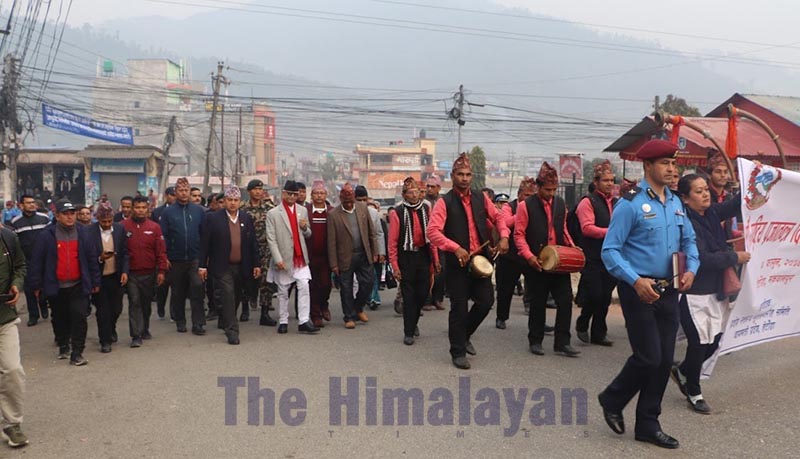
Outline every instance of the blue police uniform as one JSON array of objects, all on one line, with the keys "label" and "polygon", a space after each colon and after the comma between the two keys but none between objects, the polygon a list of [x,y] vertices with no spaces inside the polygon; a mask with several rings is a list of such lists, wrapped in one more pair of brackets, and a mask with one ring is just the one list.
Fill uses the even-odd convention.
[{"label": "blue police uniform", "polygon": [[[673,359],[675,340],[679,322],[678,293],[672,286],[672,253],[679,251],[686,253],[686,269],[696,274],[700,264],[694,229],[685,214],[682,202],[669,189],[665,189],[665,203],[662,202],[646,181],[642,181],[638,187],[625,194],[615,206],[601,253],[603,262],[610,273],[619,280],[618,291],[633,354],[626,362],[620,373],[599,396],[600,402],[605,410],[620,413],[638,391],[635,432],[637,436],[649,437],[661,431],[658,419],[661,409],[661,402],[668,380]],[[640,300],[633,286],[640,277],[669,281],[669,286],[656,302],[648,305]]]}]

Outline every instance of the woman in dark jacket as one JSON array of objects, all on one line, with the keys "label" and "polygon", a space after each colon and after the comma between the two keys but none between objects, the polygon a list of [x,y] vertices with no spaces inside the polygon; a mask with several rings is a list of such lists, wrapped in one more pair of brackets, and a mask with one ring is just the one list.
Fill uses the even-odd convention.
[{"label": "woman in dark jacket", "polygon": [[672,376],[694,411],[704,414],[711,414],[711,408],[703,398],[699,382],[702,365],[717,349],[729,309],[729,303],[723,288],[723,276],[726,269],[749,262],[751,255],[747,252],[735,252],[727,243],[721,222],[737,215],[741,205],[740,195],[721,203],[712,204],[709,189],[705,179],[694,173],[679,179],[678,190],[696,234],[696,242],[700,257],[700,267],[691,289],[681,296],[679,304],[681,325],[688,340],[686,355],[682,363],[672,367]]}]

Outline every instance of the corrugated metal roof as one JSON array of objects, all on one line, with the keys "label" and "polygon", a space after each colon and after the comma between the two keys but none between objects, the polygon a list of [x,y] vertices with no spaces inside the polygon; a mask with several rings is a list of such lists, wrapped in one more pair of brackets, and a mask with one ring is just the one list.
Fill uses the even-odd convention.
[{"label": "corrugated metal roof", "polygon": [[784,96],[758,95],[754,94],[743,94],[744,97],[764,107],[778,115],[800,126],[800,98],[796,97]]}]

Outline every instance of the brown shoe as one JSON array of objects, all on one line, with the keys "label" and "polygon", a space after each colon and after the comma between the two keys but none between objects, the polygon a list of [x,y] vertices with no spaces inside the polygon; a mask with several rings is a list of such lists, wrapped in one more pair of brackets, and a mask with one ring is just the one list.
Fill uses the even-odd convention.
[{"label": "brown shoe", "polygon": [[369,321],[368,317],[365,312],[362,311],[357,314],[358,320],[362,322],[366,323]]},{"label": "brown shoe", "polygon": [[331,321],[331,314],[329,310],[323,310],[322,312],[322,316],[325,321]]},{"label": "brown shoe", "polygon": [[320,328],[324,328],[325,326],[322,320],[320,319],[313,319],[312,322],[315,327]]},{"label": "brown shoe", "polygon": [[356,325],[354,321],[349,321],[345,322],[345,328],[348,329],[353,329],[357,326]]}]

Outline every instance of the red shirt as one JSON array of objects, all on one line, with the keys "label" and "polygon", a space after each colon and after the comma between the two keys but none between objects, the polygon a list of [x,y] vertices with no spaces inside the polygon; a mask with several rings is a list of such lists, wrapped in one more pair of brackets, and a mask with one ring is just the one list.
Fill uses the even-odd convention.
[{"label": "red shirt", "polygon": [[[583,236],[598,239],[603,239],[609,229],[596,226],[594,210],[590,199],[587,198],[580,201],[576,210],[576,214],[580,223]],[[596,192],[598,196],[603,198],[609,210],[609,215],[611,215],[613,210],[612,201],[612,197],[599,192]]]},{"label": "red shirt", "polygon": [[[529,221],[529,216],[525,200],[518,204],[515,220],[514,240],[520,255],[526,260],[530,259],[534,255],[526,239],[526,234]],[[548,206],[545,206],[545,210],[548,216],[548,234],[552,234],[552,243],[550,241],[550,235],[547,243],[555,244],[555,232],[551,214]],[[566,214],[564,220],[561,224],[563,225],[564,241],[567,246],[575,246],[569,234],[566,221]]]},{"label": "red shirt", "polygon": [[[400,221],[399,212],[395,211],[389,215],[388,256],[392,267],[395,272],[399,272],[399,267],[398,258],[400,239]],[[413,228],[412,231],[412,241],[414,246],[420,248],[425,246],[426,241],[422,231],[422,226],[416,211],[411,211]],[[431,243],[429,247],[431,254],[431,258],[434,264],[439,264],[438,252]]]},{"label": "red shirt", "polygon": [[[446,237],[444,233],[444,228],[447,218],[447,208],[444,199],[439,199],[436,203],[432,212],[428,228],[428,238],[435,247],[441,250],[453,253],[457,251],[460,247],[458,243]],[[477,228],[472,214],[470,192],[463,195],[454,189],[454,193],[460,198],[466,214],[469,234],[469,252],[475,252],[480,246],[480,241]],[[503,215],[488,198],[484,196],[484,207],[486,208],[487,218],[486,224],[490,229],[493,225],[497,230],[501,238],[508,238],[510,232],[504,221]]]}]

